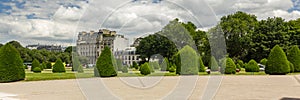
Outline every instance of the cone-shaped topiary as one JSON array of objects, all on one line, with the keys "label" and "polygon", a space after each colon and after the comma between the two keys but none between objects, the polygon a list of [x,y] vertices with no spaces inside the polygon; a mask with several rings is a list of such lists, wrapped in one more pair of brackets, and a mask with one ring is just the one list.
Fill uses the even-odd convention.
[{"label": "cone-shaped topiary", "polygon": [[160,67],[159,62],[157,61],[151,61],[153,62],[149,62],[150,66],[155,69],[159,69]]},{"label": "cone-shaped topiary", "polygon": [[72,67],[72,71],[78,71],[79,67],[80,65],[81,67],[80,59],[79,61],[79,56],[74,54],[73,53],[72,60],[72,64],[73,62]]},{"label": "cone-shaped topiary", "polygon": [[211,69],[211,71],[219,71],[219,67],[218,63],[215,58],[216,57],[212,56],[210,61],[209,64],[209,69]]},{"label": "cone-shaped topiary", "polygon": [[102,51],[100,56],[97,60],[96,64],[96,68],[93,70],[98,70],[93,72],[97,72],[99,73],[95,73],[93,74],[97,77],[101,76],[99,77],[110,77],[117,76],[117,69],[116,71],[117,66],[113,66],[115,65],[113,64],[115,60],[112,55],[111,51],[109,47],[105,46],[103,51]]},{"label": "cone-shaped topiary", "polygon": [[245,68],[246,72],[259,72],[259,67],[256,61],[252,59],[253,60],[250,60]]},{"label": "cone-shaped topiary", "polygon": [[199,69],[198,67],[199,71],[200,72],[205,72],[205,66],[204,65],[201,57],[199,57]]},{"label": "cone-shaped topiary", "polygon": [[287,51],[287,58],[294,66],[294,72],[300,72],[300,51],[298,47],[299,46],[294,45],[296,46],[292,46],[292,48]]},{"label": "cone-shaped topiary", "polygon": [[140,73],[143,75],[147,75],[151,73],[151,70],[149,65],[146,61],[146,63],[142,64],[140,68]]},{"label": "cone-shaped topiary", "polygon": [[242,60],[238,60],[237,62],[240,66],[241,68],[245,68],[244,62]]},{"label": "cone-shaped topiary", "polygon": [[34,59],[32,63],[31,71],[34,71],[32,70],[36,67],[40,67],[40,62],[36,59]]},{"label": "cone-shaped topiary", "polygon": [[265,58],[260,60],[260,64],[265,65],[266,65],[267,61],[267,59]]},{"label": "cone-shaped topiary", "polygon": [[62,73],[66,72],[65,69],[65,68],[61,59],[59,58],[58,58],[53,66],[52,72],[55,73]]},{"label": "cone-shaped topiary", "polygon": [[197,54],[195,50],[189,46],[187,46],[189,45],[185,46],[179,51],[178,52],[175,56],[177,64],[176,65],[176,74],[185,75],[198,75],[198,71],[199,71],[198,69],[199,59]]},{"label": "cone-shaped topiary", "polygon": [[284,52],[280,46],[278,45],[277,45],[273,47],[269,55],[268,60],[266,64],[265,72],[266,74],[275,75],[284,75],[290,72],[289,64],[286,56]]},{"label": "cone-shaped topiary", "polygon": [[294,71],[294,65],[290,62],[289,61],[290,73],[293,73]]},{"label": "cone-shaped topiary", "polygon": [[16,48],[15,48],[9,44],[6,44],[0,48],[0,82],[10,82],[15,81],[24,80],[25,76],[24,65],[23,67],[23,62],[19,53]]},{"label": "cone-shaped topiary", "polygon": [[235,74],[236,72],[236,66],[232,59],[231,58],[227,58],[226,61],[225,74]]}]

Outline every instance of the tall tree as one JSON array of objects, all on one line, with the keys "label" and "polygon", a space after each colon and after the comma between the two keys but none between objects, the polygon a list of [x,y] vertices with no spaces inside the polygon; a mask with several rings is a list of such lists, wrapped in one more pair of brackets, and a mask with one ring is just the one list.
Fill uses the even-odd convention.
[{"label": "tall tree", "polygon": [[292,63],[294,68],[294,72],[300,72],[300,51],[298,47],[299,46],[294,45],[296,46],[292,46],[292,48],[287,51],[287,58],[290,62],[291,63]]},{"label": "tall tree", "polygon": [[279,45],[277,45],[273,47],[269,55],[265,70],[266,75],[267,74],[274,75],[284,75],[290,72],[289,62],[288,61],[286,55],[282,49]]},{"label": "tall tree", "polygon": [[111,57],[113,57],[111,52],[110,48],[106,46],[102,52],[101,52],[100,56],[97,60],[96,64],[96,68],[93,70],[95,70],[94,73],[95,71],[94,75],[97,77],[110,77],[117,76],[117,70],[116,70],[114,65],[113,62],[114,58]]},{"label": "tall tree", "polygon": [[239,59],[244,58],[248,53],[249,46],[250,42],[250,40],[249,36],[254,33],[256,26],[257,28],[257,22],[258,24],[257,18],[255,15],[251,15],[240,11],[236,12],[236,13],[222,17],[221,20],[220,24],[224,33],[224,35],[226,40],[227,52],[229,53],[229,57],[230,57],[236,60]]}]

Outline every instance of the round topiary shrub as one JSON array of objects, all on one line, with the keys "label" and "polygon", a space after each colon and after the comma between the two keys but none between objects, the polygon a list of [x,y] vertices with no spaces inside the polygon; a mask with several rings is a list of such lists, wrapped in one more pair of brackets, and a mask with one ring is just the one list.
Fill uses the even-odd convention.
[{"label": "round topiary shrub", "polygon": [[102,51],[100,56],[97,60],[96,64],[96,68],[93,70],[98,70],[93,72],[98,72],[93,74],[96,76],[97,77],[101,76],[99,77],[110,77],[117,76],[117,67],[115,64],[115,68],[113,62],[115,62],[115,60],[112,55],[111,51],[109,47],[105,46],[103,51]]},{"label": "round topiary shrub", "polygon": [[240,66],[241,68],[245,68],[244,62],[242,60],[238,60],[237,62]]},{"label": "round topiary shrub", "polygon": [[147,62],[145,63],[142,65],[141,65],[140,69],[140,73],[143,75],[147,75],[151,73],[150,67],[148,63]]},{"label": "round topiary shrub", "polygon": [[226,60],[226,63],[225,72],[223,73],[228,74],[235,74],[236,72],[236,65],[235,64],[231,58],[227,58]]},{"label": "round topiary shrub", "polygon": [[267,59],[265,58],[260,60],[260,64],[265,65],[266,65],[267,61]]},{"label": "round topiary shrub", "polygon": [[215,58],[216,57],[212,56],[210,61],[209,64],[209,69],[211,69],[211,71],[219,71],[219,67],[218,63]]},{"label": "round topiary shrub", "polygon": [[36,59],[34,59],[32,63],[31,71],[33,71],[34,68],[39,67],[40,67],[40,62]]},{"label": "round topiary shrub", "polygon": [[199,57],[199,69],[198,67],[199,71],[200,72],[205,72],[205,66],[204,65],[201,57]]},{"label": "round topiary shrub", "polygon": [[41,73],[42,70],[40,69],[42,68],[36,67],[33,69],[34,74],[35,73]]},{"label": "round topiary shrub", "polygon": [[259,67],[256,61],[252,59],[253,60],[250,60],[245,68],[246,72],[259,72]]},{"label": "round topiary shrub", "polygon": [[292,47],[292,48],[287,51],[287,58],[294,66],[294,72],[300,72],[300,51],[297,45],[293,46]]},{"label": "round topiary shrub", "polygon": [[266,64],[265,72],[266,74],[275,75],[284,75],[290,72],[289,64],[286,56],[284,52],[280,46],[278,45],[277,45],[273,47],[269,55],[268,60]]},{"label": "round topiary shrub", "polygon": [[23,67],[23,62],[19,53],[16,48],[7,43],[8,44],[6,44],[0,48],[0,82],[10,82],[15,81],[24,80],[25,76],[24,65]]},{"label": "round topiary shrub", "polygon": [[55,73],[65,73],[66,71],[62,61],[60,58],[58,58],[53,66],[52,72]]}]

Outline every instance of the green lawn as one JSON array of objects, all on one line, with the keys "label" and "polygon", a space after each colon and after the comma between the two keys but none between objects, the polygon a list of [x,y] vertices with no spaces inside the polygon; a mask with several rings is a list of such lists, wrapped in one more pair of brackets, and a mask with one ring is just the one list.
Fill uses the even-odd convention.
[{"label": "green lawn", "polygon": [[[85,69],[84,68],[84,73],[79,73],[73,72],[72,73],[71,68],[66,68],[66,73],[52,73],[52,70],[50,69],[46,69],[41,72],[43,73],[34,73],[29,70],[26,69],[26,77],[24,81],[33,81],[50,80],[69,79],[84,78],[90,78],[94,77],[94,73],[93,68]],[[118,76],[116,77],[142,77],[145,75],[141,75],[139,71],[130,69],[128,73],[126,73],[118,72]],[[154,73],[152,73],[146,76],[179,76],[174,73],[176,72],[172,73],[159,71],[158,70]],[[231,74],[234,75],[268,75],[263,72],[245,72],[245,71],[243,68],[241,71],[235,74]],[[198,74],[199,76],[214,75],[223,75],[219,72],[211,72],[211,74],[207,74],[206,72],[199,72]],[[287,75],[298,75],[300,74],[299,72],[297,73],[291,73]]]}]

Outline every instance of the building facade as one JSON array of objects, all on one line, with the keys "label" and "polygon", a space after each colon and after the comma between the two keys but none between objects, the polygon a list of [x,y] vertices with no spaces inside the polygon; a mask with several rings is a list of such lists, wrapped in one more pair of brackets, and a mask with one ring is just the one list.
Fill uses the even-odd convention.
[{"label": "building facade", "polygon": [[138,62],[140,61],[139,56],[140,55],[136,54],[136,48],[134,47],[128,47],[124,50],[119,50],[114,52],[114,55],[116,59],[120,59],[122,61],[123,65],[127,65],[129,66],[133,64],[133,62],[139,63]]},{"label": "building facade", "polygon": [[116,32],[105,29],[101,29],[97,32],[93,31],[87,32],[79,32],[77,41],[76,45],[76,50],[79,55],[88,58],[89,62],[89,64],[96,64],[97,58],[100,56],[101,52],[104,48],[106,46],[110,47],[112,52],[114,52],[118,50],[125,50],[125,49],[128,45],[128,39],[126,38],[122,35],[116,34]]},{"label": "building facade", "polygon": [[62,52],[63,51],[63,47],[59,45],[60,46],[50,45],[42,45],[39,44],[35,45],[28,45],[25,47],[31,50],[35,49],[40,50],[44,49],[52,52]]}]

